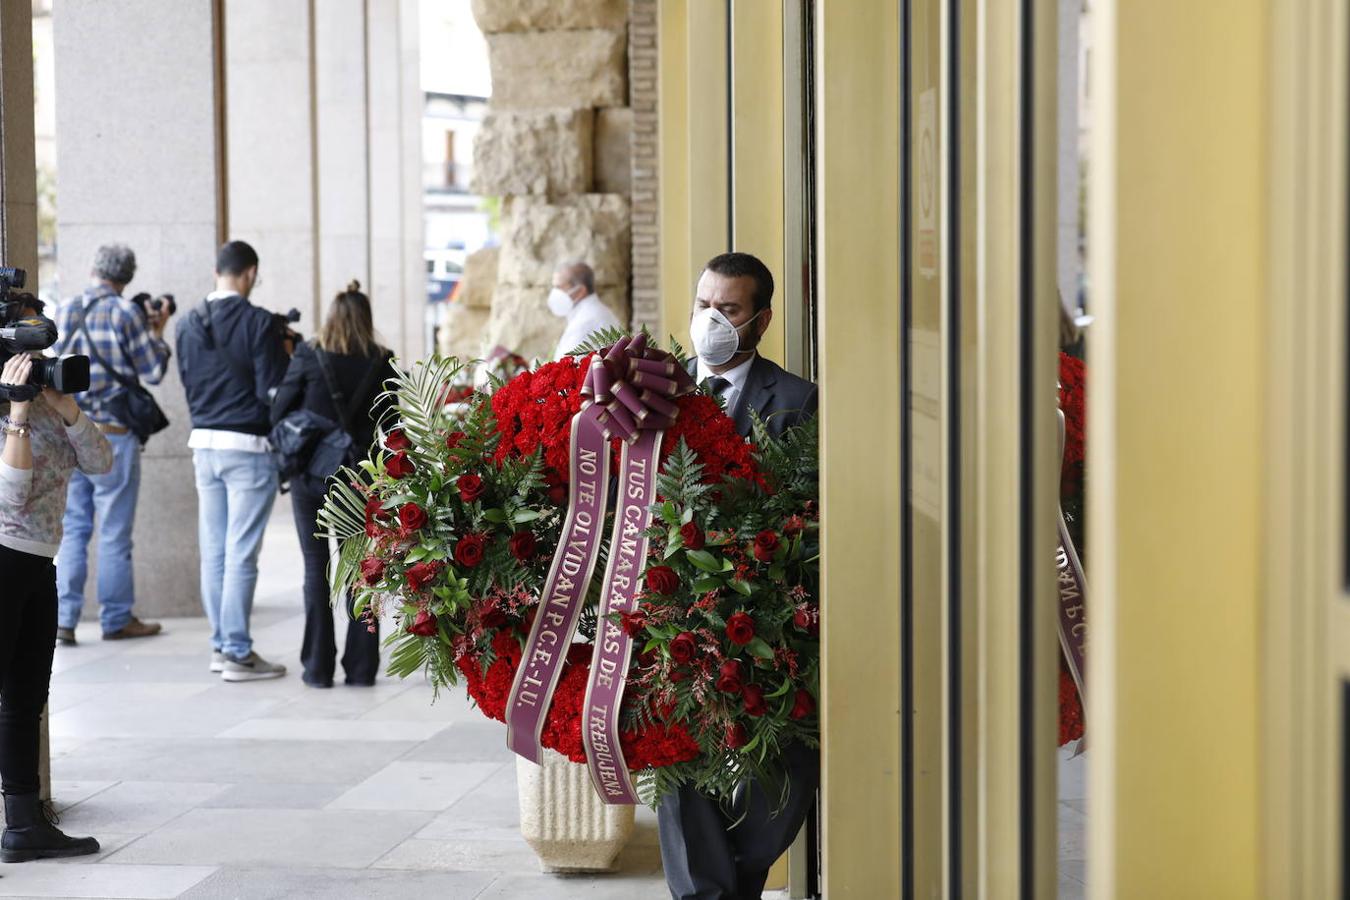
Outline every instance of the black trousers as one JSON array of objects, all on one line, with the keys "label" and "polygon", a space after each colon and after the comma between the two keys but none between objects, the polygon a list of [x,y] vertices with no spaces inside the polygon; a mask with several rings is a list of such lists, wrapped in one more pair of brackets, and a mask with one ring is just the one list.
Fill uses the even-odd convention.
[{"label": "black trousers", "polygon": [[[310,479],[294,479],[291,483],[292,508],[304,561],[304,597],[306,620],[301,655],[304,682],[326,686],[332,683],[336,666],[336,652],[334,619],[330,603],[331,592],[328,580],[329,546],[326,539],[314,536],[319,531],[318,512],[323,503],[324,486]],[[348,684],[372,684],[379,669],[379,636],[366,621],[352,619],[352,598],[348,597],[348,624],[342,664]]]},{"label": "black trousers", "polygon": [[724,810],[719,802],[688,786],[662,800],[657,810],[664,872],[673,900],[760,900],[771,866],[791,845],[812,807],[820,779],[819,751],[796,743],[784,749],[783,763],[790,787],[786,805],[777,816],[771,815],[780,799],[776,792],[769,797],[755,781],[743,786],[730,810]]},{"label": "black trousers", "polygon": [[0,592],[0,788],[6,794],[33,794],[40,792],[39,757],[41,715],[49,694],[57,624],[57,594],[54,560],[0,546],[0,577],[6,586]]}]

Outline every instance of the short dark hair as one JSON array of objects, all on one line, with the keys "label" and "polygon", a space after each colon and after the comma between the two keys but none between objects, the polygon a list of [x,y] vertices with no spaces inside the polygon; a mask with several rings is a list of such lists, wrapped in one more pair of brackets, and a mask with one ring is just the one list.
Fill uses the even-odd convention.
[{"label": "short dark hair", "polygon": [[704,270],[726,277],[749,277],[754,280],[755,286],[753,298],[755,312],[770,308],[774,290],[774,279],[768,267],[759,259],[751,254],[739,252],[729,252],[715,256],[706,263]]},{"label": "short dark hair", "polygon": [[216,268],[217,274],[238,276],[259,264],[259,259],[255,250],[248,243],[241,241],[229,241],[220,247],[217,255]]}]

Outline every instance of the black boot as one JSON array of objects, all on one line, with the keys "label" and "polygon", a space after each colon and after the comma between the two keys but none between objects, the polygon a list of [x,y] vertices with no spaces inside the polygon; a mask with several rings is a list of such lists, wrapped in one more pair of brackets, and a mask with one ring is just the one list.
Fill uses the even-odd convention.
[{"label": "black boot", "polygon": [[0,862],[14,863],[47,858],[72,857],[97,853],[100,849],[97,840],[91,837],[73,839],[54,827],[54,814],[50,819],[38,793],[20,795],[3,795],[7,828],[0,839]]}]

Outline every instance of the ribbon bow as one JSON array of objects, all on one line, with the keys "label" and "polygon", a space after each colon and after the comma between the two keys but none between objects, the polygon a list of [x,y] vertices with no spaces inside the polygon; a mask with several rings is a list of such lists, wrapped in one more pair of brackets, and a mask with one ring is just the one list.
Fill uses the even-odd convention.
[{"label": "ribbon bow", "polygon": [[631,444],[640,430],[663,430],[674,423],[678,410],[674,400],[695,390],[695,382],[673,354],[648,345],[648,335],[642,332],[630,337],[626,336],[593,356],[582,387],[583,412],[598,406],[592,414],[608,438],[618,436]]}]

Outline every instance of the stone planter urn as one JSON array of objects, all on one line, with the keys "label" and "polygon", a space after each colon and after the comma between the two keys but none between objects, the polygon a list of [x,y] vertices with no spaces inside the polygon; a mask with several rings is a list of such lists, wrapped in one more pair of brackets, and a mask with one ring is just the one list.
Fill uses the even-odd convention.
[{"label": "stone planter urn", "polygon": [[543,871],[557,873],[615,871],[618,856],[631,837],[634,827],[634,806],[605,805],[596,793],[585,765],[572,762],[552,751],[544,751],[542,767],[520,757],[516,759],[521,832],[538,857]]}]

